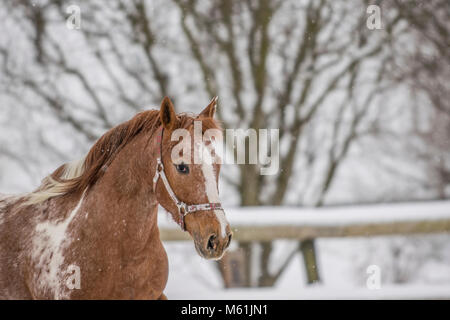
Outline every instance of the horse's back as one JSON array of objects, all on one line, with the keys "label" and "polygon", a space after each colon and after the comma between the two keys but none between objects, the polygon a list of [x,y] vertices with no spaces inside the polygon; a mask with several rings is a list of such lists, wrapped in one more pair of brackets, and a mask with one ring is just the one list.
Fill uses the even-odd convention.
[{"label": "horse's back", "polygon": [[11,195],[1,194],[0,192],[0,229],[2,224],[3,224],[5,220],[7,215],[7,211],[19,200],[19,197]]},{"label": "horse's back", "polygon": [[0,228],[3,222],[6,209],[8,203],[9,201],[7,200],[11,198],[11,196],[9,195],[7,195],[0,193]]},{"label": "horse's back", "polygon": [[0,210],[9,203],[10,203],[13,198],[16,198],[12,195],[9,195],[0,193]]},{"label": "horse's back", "polygon": [[31,297],[21,276],[23,272],[23,250],[25,242],[28,237],[26,235],[30,231],[28,223],[23,217],[19,217],[20,213],[17,204],[21,199],[21,197],[9,195],[0,194],[0,299],[26,299]]},{"label": "horse's back", "polygon": [[0,193],[0,209],[3,201],[4,203],[4,199],[5,200],[11,196],[9,195],[8,195]]}]

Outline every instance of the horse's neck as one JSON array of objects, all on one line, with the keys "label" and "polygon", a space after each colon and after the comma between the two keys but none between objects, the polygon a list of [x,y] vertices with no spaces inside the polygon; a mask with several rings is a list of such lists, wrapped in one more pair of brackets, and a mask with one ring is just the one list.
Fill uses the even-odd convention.
[{"label": "horse's neck", "polygon": [[137,252],[144,252],[148,242],[159,242],[159,231],[157,225],[157,202],[150,194],[145,200],[137,196],[132,198],[124,197],[119,194],[110,191],[104,192],[96,190],[90,194],[86,202],[86,207],[89,208],[89,215],[92,219],[92,224],[93,230],[98,230],[107,227],[111,232],[107,235],[109,243],[113,244],[114,242],[120,245],[124,250],[125,255],[131,257],[135,256]]},{"label": "horse's neck", "polygon": [[106,226],[114,226],[114,231],[117,235],[114,240],[122,242],[126,246],[130,246],[129,253],[131,254],[135,251],[140,251],[150,240],[159,241],[159,234],[157,226],[157,218],[158,202],[152,190],[151,178],[149,172],[151,168],[141,168],[139,162],[133,160],[137,155],[134,148],[125,148],[107,169],[103,177],[93,186],[86,199],[86,207],[98,216],[93,218],[99,228]]}]

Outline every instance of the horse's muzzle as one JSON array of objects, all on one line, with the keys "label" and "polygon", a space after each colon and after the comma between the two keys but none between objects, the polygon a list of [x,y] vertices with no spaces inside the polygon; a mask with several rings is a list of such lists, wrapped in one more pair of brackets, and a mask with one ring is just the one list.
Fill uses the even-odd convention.
[{"label": "horse's muzzle", "polygon": [[225,236],[222,237],[214,233],[209,235],[207,238],[202,241],[195,241],[195,245],[198,252],[203,258],[208,259],[212,259],[217,260],[221,258],[230,244],[232,238],[232,234],[231,230],[228,230]]}]

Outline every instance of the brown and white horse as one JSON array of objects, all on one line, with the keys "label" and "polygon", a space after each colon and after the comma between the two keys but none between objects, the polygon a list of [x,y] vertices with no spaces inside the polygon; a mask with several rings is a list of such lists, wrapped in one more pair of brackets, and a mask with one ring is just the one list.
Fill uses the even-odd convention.
[{"label": "brown and white horse", "polygon": [[[168,260],[160,238],[157,223],[158,204],[162,205],[179,225],[192,236],[198,253],[206,259],[220,259],[231,241],[231,231],[219,202],[217,186],[220,164],[203,161],[199,164],[178,163],[172,159],[171,152],[176,143],[171,138],[171,134],[175,129],[182,128],[192,131],[194,121],[201,121],[203,131],[220,128],[214,118],[216,103],[215,99],[196,117],[185,114],[176,114],[171,100],[165,97],[159,110],[152,110],[139,113],[132,119],[110,130],[96,142],[85,158],[79,161],[61,166],[52,174],[43,180],[42,185],[34,192],[24,196],[0,197],[0,299],[166,299],[163,293],[168,277]],[[68,266],[75,266],[80,269],[80,288],[69,287],[67,283]],[[193,142],[191,155],[195,156]]]}]

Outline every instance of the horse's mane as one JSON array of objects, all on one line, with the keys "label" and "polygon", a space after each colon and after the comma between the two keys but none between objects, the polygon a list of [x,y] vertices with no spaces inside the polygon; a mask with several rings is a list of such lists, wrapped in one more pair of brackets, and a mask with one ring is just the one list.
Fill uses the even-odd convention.
[{"label": "horse's mane", "polygon": [[[146,133],[151,137],[161,125],[159,110],[150,110],[139,113],[130,120],[123,123],[111,129],[102,136],[94,145],[90,150],[87,155],[80,160],[65,164],[58,168],[50,175],[43,179],[41,186],[35,191],[29,194],[26,198],[24,205],[32,205],[41,203],[51,198],[76,193],[82,193],[97,182],[105,172],[105,168],[112,162],[120,150],[137,136],[142,133]],[[188,129],[193,124],[194,120],[202,120],[202,132],[208,129],[220,129],[219,123],[211,118],[206,118],[202,117],[198,118],[194,116],[182,113],[184,114],[177,114],[178,122],[178,126],[173,129],[182,128]]]}]

